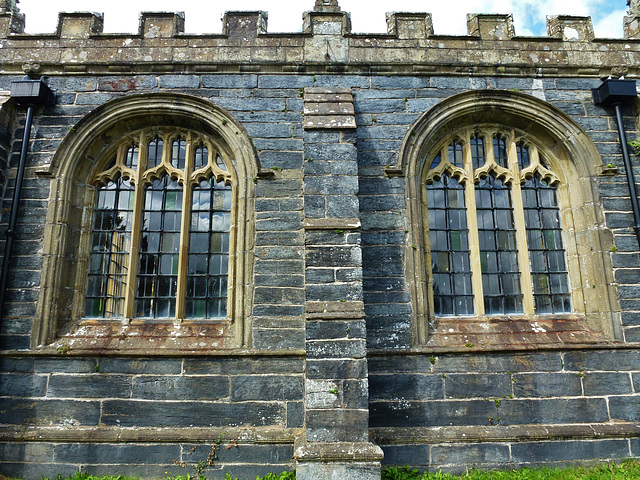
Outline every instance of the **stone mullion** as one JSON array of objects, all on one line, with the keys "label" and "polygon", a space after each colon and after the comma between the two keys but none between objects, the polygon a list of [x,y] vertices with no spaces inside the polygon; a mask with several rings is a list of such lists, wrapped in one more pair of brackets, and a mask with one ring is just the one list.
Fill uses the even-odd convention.
[{"label": "stone mullion", "polygon": [[142,180],[146,165],[148,144],[143,134],[140,135],[139,146],[138,165],[135,173],[134,188],[134,199],[133,214],[131,234],[131,246],[129,258],[129,265],[127,273],[124,308],[124,316],[129,319],[133,318],[135,314],[135,294],[138,270],[138,258],[141,236],[145,189]]},{"label": "stone mullion", "polygon": [[467,180],[465,183],[465,193],[467,212],[468,237],[470,254],[470,264],[472,275],[471,279],[472,283],[474,307],[474,314],[480,316],[484,315],[484,301],[481,270],[480,251],[475,196],[475,186],[473,164],[469,136],[468,134],[464,141],[463,152],[464,158],[463,162],[467,175]]},{"label": "stone mullion", "polygon": [[175,318],[178,320],[184,319],[185,312],[187,276],[191,211],[192,198],[193,194],[192,191],[191,176],[193,169],[193,150],[190,134],[186,139],[185,167],[183,174],[183,195],[179,251],[178,274],[176,290],[176,305]]},{"label": "stone mullion", "polygon": [[[516,231],[516,235],[517,255],[520,273],[520,284],[523,297],[523,312],[532,316],[535,312],[535,306],[531,273],[527,243],[526,225],[523,204],[518,162],[517,161],[517,148],[515,143],[510,138],[508,152],[509,166],[513,174],[513,180],[511,189],[514,220],[514,224]],[[531,152],[532,156],[531,161],[538,163],[537,150]]]}]

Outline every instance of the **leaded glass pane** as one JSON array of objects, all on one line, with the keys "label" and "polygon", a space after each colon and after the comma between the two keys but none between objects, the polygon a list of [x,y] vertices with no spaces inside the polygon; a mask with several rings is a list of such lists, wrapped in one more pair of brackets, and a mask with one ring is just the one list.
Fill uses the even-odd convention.
[{"label": "leaded glass pane", "polygon": [[138,275],[137,281],[136,316],[158,318],[173,317],[175,313],[175,299],[177,286],[182,198],[183,192],[177,182],[166,175],[155,181],[145,189]]},{"label": "leaded glass pane", "polygon": [[205,146],[200,146],[195,149],[194,154],[194,169],[198,169],[202,168],[207,165],[208,161],[208,150]]},{"label": "leaded glass pane", "polygon": [[507,140],[506,138],[499,134],[496,134],[493,139],[494,155],[495,161],[498,165],[504,168],[508,168]]},{"label": "leaded glass pane", "polygon": [[429,216],[429,233],[431,244],[431,249],[433,284],[434,313],[439,316],[462,315],[470,315],[474,313],[473,306],[473,294],[471,286],[471,274],[469,257],[468,232],[464,191],[464,187],[454,178],[445,175],[440,179],[427,186],[427,197]]},{"label": "leaded glass pane", "polygon": [[229,256],[229,238],[231,211],[231,188],[222,182],[215,183],[214,178],[207,181],[201,181],[199,185],[193,188],[189,242],[189,260],[185,317],[190,318],[214,318],[225,317],[227,313],[227,280]]},{"label": "leaded glass pane", "polygon": [[477,134],[471,137],[470,142],[472,161],[473,168],[474,170],[481,167],[485,164],[486,159],[485,154],[484,139]]},{"label": "leaded glass pane", "polygon": [[139,149],[134,143],[132,146],[128,148],[126,152],[124,164],[128,167],[133,169],[137,169]]},{"label": "leaded glass pane", "polygon": [[535,310],[536,314],[549,313],[565,313],[571,311],[568,281],[568,276],[562,239],[559,212],[556,197],[555,188],[542,179],[536,174],[522,186],[524,208],[535,303]]},{"label": "leaded glass pane", "polygon": [[517,258],[517,248],[510,188],[501,181],[492,176],[488,176],[476,185],[476,207],[478,222],[478,229],[485,311],[487,315],[521,313],[523,309],[523,297],[520,285],[520,276]]},{"label": "leaded glass pane", "polygon": [[186,141],[179,136],[172,144],[171,165],[176,168],[181,170],[185,168],[186,148]]},{"label": "leaded glass pane", "polygon": [[128,267],[129,253],[131,246],[131,227],[134,195],[132,185],[128,182],[119,177],[98,189],[94,217],[85,303],[85,315],[89,317],[122,317],[124,313],[124,299]]},{"label": "leaded glass pane", "polygon": [[528,167],[530,164],[530,157],[529,148],[525,146],[523,142],[519,142],[516,147],[517,153],[518,166],[521,170]]},{"label": "leaded glass pane", "polygon": [[462,168],[463,166],[463,153],[462,146],[458,141],[453,141],[449,146],[448,150],[448,154],[449,162],[454,166]]},{"label": "leaded glass pane", "polygon": [[157,137],[149,143],[147,151],[147,163],[146,167],[149,169],[159,166],[162,160],[163,143],[162,139]]}]

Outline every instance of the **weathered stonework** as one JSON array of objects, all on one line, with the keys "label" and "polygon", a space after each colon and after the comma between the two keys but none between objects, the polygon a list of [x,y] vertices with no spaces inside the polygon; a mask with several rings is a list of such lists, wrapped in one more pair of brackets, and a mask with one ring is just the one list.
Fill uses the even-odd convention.
[{"label": "weathered stonework", "polygon": [[[219,460],[207,472],[208,478],[249,477],[296,468],[298,479],[378,479],[381,464],[411,465],[421,469],[460,472],[469,467],[493,468],[606,461],[640,456],[640,256],[613,109],[593,104],[592,91],[607,76],[635,79],[640,75],[640,41],[637,2],[632,2],[623,39],[595,39],[589,17],[556,16],[548,19],[548,37],[518,37],[510,15],[469,14],[467,36],[436,36],[429,13],[389,13],[387,34],[355,34],[336,0],[319,0],[304,17],[302,33],[269,34],[266,12],[226,12],[221,35],[185,35],[183,14],[143,12],[137,34],[104,34],[98,13],[63,13],[54,34],[24,34],[24,19],[12,0],[0,4],[0,249],[11,205],[26,113],[6,93],[14,79],[43,76],[56,95],[55,105],[37,108],[33,125],[14,250],[10,263],[8,293],[0,336],[0,474],[30,479],[77,472],[157,478],[186,473],[180,464],[197,465],[220,438]],[[96,173],[106,169],[111,151],[133,132],[152,128],[202,133],[229,157],[235,204],[228,316],[204,321],[185,318],[84,318]],[[437,150],[480,131],[525,132],[527,141],[545,154],[556,177],[572,309],[560,314],[496,315],[440,316],[435,314],[425,173]],[[627,136],[637,138],[637,104],[622,108]],[[633,155],[632,166],[640,174],[639,156]],[[526,260],[526,242],[518,245]]]}]

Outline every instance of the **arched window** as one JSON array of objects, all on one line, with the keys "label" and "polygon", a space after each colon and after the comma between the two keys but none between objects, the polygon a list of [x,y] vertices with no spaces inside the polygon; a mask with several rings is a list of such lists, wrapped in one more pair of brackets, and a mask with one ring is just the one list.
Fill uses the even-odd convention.
[{"label": "arched window", "polygon": [[594,343],[621,338],[618,300],[613,283],[609,252],[613,236],[603,225],[597,189],[593,187],[604,166],[595,145],[575,122],[546,102],[520,93],[501,91],[475,91],[455,95],[439,103],[417,120],[405,137],[397,165],[387,168],[387,174],[406,177],[408,223],[405,256],[405,278],[412,296],[414,345],[469,347],[486,345],[498,349],[520,344]]},{"label": "arched window", "polygon": [[204,99],[181,94],[156,93],[125,96],[102,105],[81,120],[63,140],[50,164],[39,173],[52,179],[43,253],[42,286],[33,328],[32,346],[47,345],[58,339],[72,349],[114,349],[197,350],[250,346],[253,290],[253,249],[254,181],[259,171],[258,157],[246,132],[225,110]]},{"label": "arched window", "polygon": [[134,132],[104,156],[111,160],[94,178],[97,188],[92,230],[84,316],[100,318],[146,318],[207,319],[227,317],[230,236],[233,212],[232,177],[221,154],[209,139],[194,132],[175,129],[160,130],[156,129]]},{"label": "arched window", "polygon": [[425,178],[428,216],[427,267],[431,269],[433,315],[438,316],[533,314],[571,313],[569,282],[556,189],[561,182],[559,176],[552,171],[537,147],[523,140],[525,133],[514,130],[505,132],[489,125],[461,132],[453,139],[445,140],[433,153]]}]

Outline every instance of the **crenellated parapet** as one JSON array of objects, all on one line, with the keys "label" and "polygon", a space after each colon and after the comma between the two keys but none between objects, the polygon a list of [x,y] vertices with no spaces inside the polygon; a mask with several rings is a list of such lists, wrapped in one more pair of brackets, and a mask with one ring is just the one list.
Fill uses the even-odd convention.
[{"label": "crenellated parapet", "polygon": [[222,34],[185,34],[185,13],[145,12],[140,15],[139,31],[134,34],[103,33],[103,14],[86,12],[60,13],[56,32],[49,34],[24,34],[24,17],[18,10],[14,0],[0,0],[0,41],[2,48],[1,73],[20,74],[38,65],[37,74],[77,73],[186,72],[210,71],[224,73],[244,71],[334,73],[400,73],[543,76],[548,75],[610,75],[613,68],[628,68],[627,75],[640,75],[640,14],[632,9],[624,19],[625,31],[624,38],[596,38],[590,17],[560,15],[547,17],[547,36],[518,36],[510,14],[467,14],[467,35],[436,35],[430,13],[395,12],[387,14],[387,33],[352,33],[350,14],[341,10],[336,0],[317,0],[313,10],[304,13],[301,33],[269,33],[267,27],[268,14],[262,11],[233,11],[224,13]]}]

